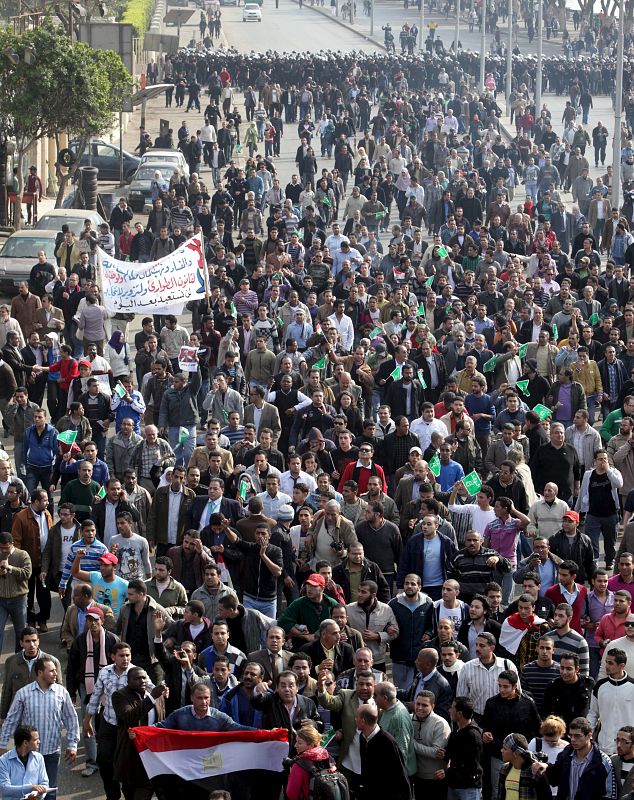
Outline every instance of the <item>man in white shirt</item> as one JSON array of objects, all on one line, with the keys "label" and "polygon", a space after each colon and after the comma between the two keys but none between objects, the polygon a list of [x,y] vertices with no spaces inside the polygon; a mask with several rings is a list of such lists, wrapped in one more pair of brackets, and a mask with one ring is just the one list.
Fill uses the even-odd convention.
[{"label": "man in white shirt", "polygon": [[340,225],[335,222],[332,225],[332,234],[325,239],[325,246],[328,250],[331,257],[333,257],[336,251],[340,250],[342,242],[349,242],[347,237],[340,233]]},{"label": "man in white shirt", "polygon": [[276,475],[268,474],[266,480],[266,491],[255,495],[262,501],[263,507],[263,512],[267,517],[276,519],[281,506],[292,503],[292,496],[284,493],[279,491],[280,487],[280,478]]},{"label": "man in white shirt", "polygon": [[354,339],[354,326],[351,318],[345,315],[345,300],[337,300],[335,304],[335,313],[329,317],[329,319],[339,334],[341,339],[342,346],[348,353],[352,350]]},{"label": "man in white shirt", "polygon": [[280,481],[280,488],[283,493],[292,497],[294,486],[298,483],[302,483],[306,485],[311,493],[317,490],[317,485],[315,479],[307,473],[301,470],[301,456],[297,455],[291,455],[288,460],[289,469],[282,474]]},{"label": "man in white shirt", "polygon": [[430,402],[425,402],[422,406],[421,416],[413,420],[410,424],[410,432],[418,436],[420,443],[421,449],[424,453],[431,443],[431,437],[434,432],[440,433],[443,437],[447,437],[449,433],[445,424],[434,416],[434,405]]}]

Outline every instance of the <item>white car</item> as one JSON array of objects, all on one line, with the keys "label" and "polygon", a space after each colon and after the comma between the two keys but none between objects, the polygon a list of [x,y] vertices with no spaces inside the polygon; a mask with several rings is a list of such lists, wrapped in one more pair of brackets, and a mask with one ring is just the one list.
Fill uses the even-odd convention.
[{"label": "white car", "polygon": [[246,3],[243,8],[243,22],[254,21],[262,22],[261,9],[259,5],[254,3]]},{"label": "white car", "polygon": [[36,264],[39,251],[44,250],[50,263],[55,264],[55,244],[57,233],[62,223],[53,228],[17,231],[6,240],[0,252],[0,291],[7,294],[15,294],[16,288],[21,281],[28,280],[31,269]]},{"label": "white car", "polygon": [[[189,167],[183,153],[179,150],[160,149],[156,148],[151,148],[144,153],[141,159],[139,167],[149,162],[154,163],[160,162],[163,165],[162,174],[165,180],[169,181],[175,168],[179,168],[182,174],[188,181],[190,177]],[[165,166],[169,166],[169,171],[165,170]]]}]

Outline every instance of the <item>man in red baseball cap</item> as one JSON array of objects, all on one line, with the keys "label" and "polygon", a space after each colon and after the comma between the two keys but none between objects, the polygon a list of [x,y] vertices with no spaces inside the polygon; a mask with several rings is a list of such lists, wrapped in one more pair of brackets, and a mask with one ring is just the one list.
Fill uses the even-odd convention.
[{"label": "man in red baseball cap", "polygon": [[322,621],[331,618],[332,608],[338,603],[324,593],[326,582],[324,576],[317,573],[311,573],[305,581],[301,596],[290,604],[278,620],[278,624],[284,629],[286,633],[292,636],[294,649],[298,649],[308,642],[313,642],[317,637],[317,632]]},{"label": "man in red baseball cap", "polygon": [[71,574],[80,581],[91,584],[94,594],[94,598],[97,602],[112,608],[115,618],[117,618],[121,608],[126,601],[128,582],[115,574],[115,568],[119,561],[115,554],[107,552],[98,558],[99,566],[99,571],[88,571],[80,569],[81,559],[85,554],[85,549],[78,549],[71,570]]}]

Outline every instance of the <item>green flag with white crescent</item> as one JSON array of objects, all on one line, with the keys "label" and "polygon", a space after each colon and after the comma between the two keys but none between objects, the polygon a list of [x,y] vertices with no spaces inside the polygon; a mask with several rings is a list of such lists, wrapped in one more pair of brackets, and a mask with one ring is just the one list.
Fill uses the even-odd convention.
[{"label": "green flag with white crescent", "polygon": [[425,281],[425,285],[430,288],[434,285],[433,284],[435,276],[433,275],[432,275]]},{"label": "green flag with white crescent", "polygon": [[244,501],[246,497],[249,486],[249,481],[242,479],[239,484],[239,494],[240,498]]},{"label": "green flag with white crescent", "polygon": [[436,478],[440,475],[441,467],[439,457],[437,452],[429,461],[428,464],[429,468]]},{"label": "green flag with white crescent", "polygon": [[106,496],[106,490],[104,486],[101,486],[96,496],[103,500]]},{"label": "green flag with white crescent", "polygon": [[58,434],[58,441],[65,445],[72,445],[76,440],[78,435],[77,431],[67,430]]},{"label": "green flag with white crescent", "polygon": [[396,380],[400,380],[402,376],[402,367],[403,366],[399,365],[390,373],[390,377],[392,377],[396,382]]},{"label": "green flag with white crescent", "polygon": [[437,250],[438,255],[442,258],[444,258],[448,257],[448,253],[447,249],[443,246],[441,245]]},{"label": "green flag with white crescent", "polygon": [[417,314],[420,316],[426,316],[425,307],[423,303],[421,302],[418,307]]},{"label": "green flag with white crescent", "polygon": [[594,313],[589,317],[588,322],[593,326],[598,324],[600,320],[599,321],[599,317],[598,313]]},{"label": "green flag with white crescent", "polygon": [[322,203],[328,207],[331,207],[332,205],[332,204],[329,199],[325,196],[324,196],[321,201]]},{"label": "green flag with white crescent", "polygon": [[312,368],[322,370],[320,369],[325,369],[326,364],[326,360],[325,355],[324,356],[313,364]]},{"label": "green flag with white crescent", "polygon": [[[179,432],[178,441],[179,445],[184,445],[188,440],[190,436],[189,430],[185,427],[180,427]],[[229,416],[226,411],[224,411],[225,419]]]}]

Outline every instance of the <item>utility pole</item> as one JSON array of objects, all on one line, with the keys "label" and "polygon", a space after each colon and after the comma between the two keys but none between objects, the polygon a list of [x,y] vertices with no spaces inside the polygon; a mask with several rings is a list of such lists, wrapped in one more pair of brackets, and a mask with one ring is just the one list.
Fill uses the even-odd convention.
[{"label": "utility pole", "polygon": [[480,50],[481,48],[480,57],[480,82],[481,90],[484,91],[486,54],[486,20],[487,4],[486,0],[481,0],[481,41]]},{"label": "utility pole", "polygon": [[374,34],[374,0],[370,0],[370,35],[373,36]]},{"label": "utility pole", "polygon": [[537,45],[536,89],[535,94],[535,103],[536,107],[535,114],[535,120],[539,117],[541,112],[542,98],[542,71],[543,49],[543,13],[541,0],[538,0],[538,11],[537,34],[538,38]]},{"label": "utility pole", "polygon": [[623,109],[623,77],[624,55],[624,36],[625,14],[624,0],[620,0],[619,7],[619,21],[617,53],[615,109],[614,119],[613,154],[613,177],[612,204],[613,208],[619,208],[620,203],[621,185],[621,128]]},{"label": "utility pole", "polygon": [[420,6],[420,52],[424,51],[425,47],[424,32],[424,23],[425,15],[424,4],[424,0],[419,0]]},{"label": "utility pole", "polygon": [[506,87],[506,98],[507,116],[511,117],[510,100],[509,100],[512,90],[512,84],[513,48],[512,44],[513,40],[513,0],[508,0],[508,27],[507,60]]}]

